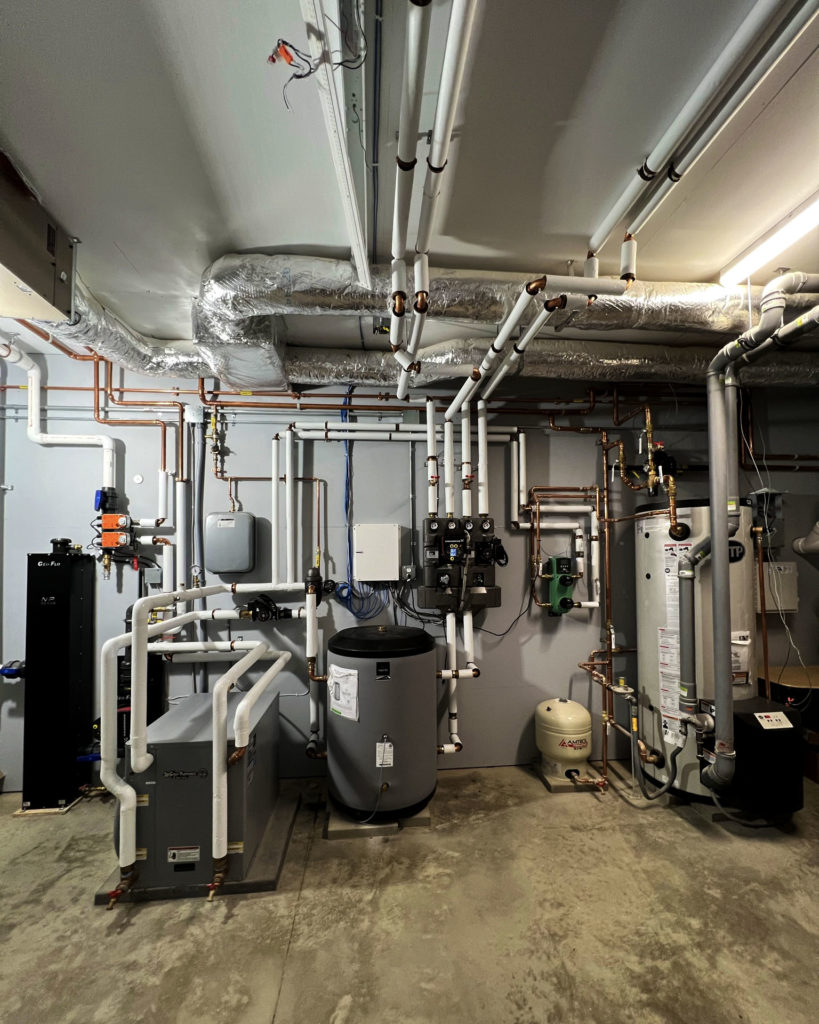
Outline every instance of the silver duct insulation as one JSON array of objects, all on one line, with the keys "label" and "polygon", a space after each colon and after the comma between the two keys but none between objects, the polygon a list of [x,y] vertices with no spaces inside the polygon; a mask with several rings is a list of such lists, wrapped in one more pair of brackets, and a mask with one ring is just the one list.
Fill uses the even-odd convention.
[{"label": "silver duct insulation", "polygon": [[[226,324],[259,316],[296,314],[309,315],[387,315],[392,288],[389,267],[372,267],[373,288],[370,292],[359,283],[352,264],[337,260],[289,255],[231,254],[220,258],[205,271],[193,312],[196,340],[220,340]],[[430,295],[429,315],[483,322],[500,322],[512,308],[525,278],[504,281],[474,273],[447,270],[430,272],[435,275]]]},{"label": "silver duct insulation", "polygon": [[[518,376],[596,382],[638,381],[643,382],[702,383],[714,352],[708,348],[684,348],[660,349],[654,346],[544,339],[535,339],[528,347]],[[341,380],[374,386],[393,386],[395,381],[395,362],[390,353],[368,351],[291,348],[288,352],[286,371],[291,383],[319,386],[337,383]],[[424,359],[421,370],[414,378],[414,386],[428,385],[445,378],[465,377],[481,361],[488,348],[487,342],[464,339],[433,345],[423,350]],[[815,354],[781,353],[776,360],[752,365],[742,372],[742,383],[776,385],[819,384],[819,359]]]},{"label": "silver duct insulation", "polygon": [[[230,325],[242,324],[245,331],[254,317],[277,315],[386,315],[392,288],[389,267],[373,267],[373,291],[368,291],[359,284],[352,264],[336,260],[288,255],[232,254],[220,258],[204,272],[199,296],[194,303],[194,333],[198,342],[223,341]],[[586,329],[607,330],[633,329],[739,333],[748,327],[748,297],[746,289],[726,289],[716,284],[637,282],[622,296],[600,296],[593,305],[572,316],[572,325]],[[536,272],[487,276],[474,272],[432,269],[428,316],[498,324],[512,308],[525,281],[537,276]],[[788,298],[788,312],[795,315],[817,304],[819,297],[799,294]],[[762,288],[751,288],[751,306],[758,308]],[[540,307],[536,299],[532,300],[531,315]],[[577,277],[579,293],[583,291],[582,277]]]},{"label": "silver duct insulation", "polygon": [[129,328],[101,305],[78,280],[75,295],[75,309],[79,319],[73,324],[32,321],[68,346],[81,348],[86,345],[105,358],[136,372],[152,375],[162,375],[182,377],[209,375],[211,371],[189,342],[168,342],[145,336]]}]

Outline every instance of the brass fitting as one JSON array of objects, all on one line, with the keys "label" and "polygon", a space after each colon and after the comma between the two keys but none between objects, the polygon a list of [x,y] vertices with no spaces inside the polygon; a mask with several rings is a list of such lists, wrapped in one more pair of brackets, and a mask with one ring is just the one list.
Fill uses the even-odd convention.
[{"label": "brass fitting", "polygon": [[307,658],[307,667],[309,679],[314,682],[326,682],[328,678],[327,675],[316,675],[316,666],[317,660],[315,657]]}]

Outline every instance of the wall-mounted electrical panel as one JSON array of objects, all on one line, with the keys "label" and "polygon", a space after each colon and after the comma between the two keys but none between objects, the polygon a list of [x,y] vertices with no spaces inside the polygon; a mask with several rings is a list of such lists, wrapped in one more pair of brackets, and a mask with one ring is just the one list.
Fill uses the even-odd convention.
[{"label": "wall-mounted electrical panel", "polygon": [[458,518],[426,518],[423,525],[423,542],[422,583],[418,591],[418,602],[421,607],[443,610],[495,607],[500,605],[500,588],[495,585],[495,566],[506,564],[507,558],[500,541],[495,535],[494,520],[489,516]]},{"label": "wall-mounted electrical panel", "polygon": [[401,549],[402,527],[397,524],[355,524],[353,528],[353,579],[357,582],[379,582],[398,581],[401,577]]},{"label": "wall-mounted electrical panel", "polygon": [[[797,562],[765,562],[764,567],[766,614],[773,614],[797,612],[799,608]],[[755,608],[757,613],[761,613],[761,608],[758,577],[755,573],[754,578]]]},{"label": "wall-mounted electrical panel", "polygon": [[255,517],[249,513],[243,512],[210,513],[206,518],[205,527],[205,568],[210,572],[218,574],[241,573],[252,571],[255,564]]}]

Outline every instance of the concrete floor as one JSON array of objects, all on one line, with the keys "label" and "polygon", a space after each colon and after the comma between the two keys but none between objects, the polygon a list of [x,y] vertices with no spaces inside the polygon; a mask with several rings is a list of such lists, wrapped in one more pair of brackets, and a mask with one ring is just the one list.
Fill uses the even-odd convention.
[{"label": "concrete floor", "polygon": [[678,803],[635,810],[614,793],[550,795],[525,767],[441,772],[430,829],[408,829],[394,837],[331,841],[321,839],[324,816],[318,788],[307,784],[279,893],[120,907],[111,912],[91,906],[92,894],[114,865],[110,839],[112,807],[96,801],[80,805],[64,817],[22,821],[11,817],[20,795],[0,797],[0,949],[0,1021],[18,1024],[229,1024],[427,1024],[438,1021],[496,1024],[678,1024],[815,1022],[819,996],[816,966],[819,949],[819,787],[807,782],[807,807],[788,830],[749,831],[714,821],[713,807]]}]

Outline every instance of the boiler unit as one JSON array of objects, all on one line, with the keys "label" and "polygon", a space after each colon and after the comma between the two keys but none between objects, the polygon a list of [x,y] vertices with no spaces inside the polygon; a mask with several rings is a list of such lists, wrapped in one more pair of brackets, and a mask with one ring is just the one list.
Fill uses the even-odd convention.
[{"label": "boiler unit", "polygon": [[[128,780],[137,792],[137,881],[131,894],[135,900],[204,895],[213,876],[212,841],[213,780],[212,773],[212,695],[195,692],[147,727],[147,748],[154,761],[144,774],[129,773]],[[230,767],[228,774],[228,884],[245,880],[275,807],[278,794],[278,694],[267,692],[251,709],[249,742],[245,756]],[[228,694],[228,756],[234,752],[233,731],[234,711],[245,694],[237,689]],[[110,885],[97,894],[97,902],[107,902]],[[253,891],[254,885],[240,888],[226,884],[225,891]]]},{"label": "boiler unit", "polygon": [[339,808],[358,819],[405,818],[420,810],[435,792],[437,763],[437,718],[435,646],[433,637],[420,628],[370,625],[342,630],[329,640],[327,724],[326,733],[329,792]]},{"label": "boiler unit", "polygon": [[[671,536],[666,515],[635,521],[635,543],[640,733],[646,744],[666,754],[663,765],[645,764],[643,769],[658,782],[667,781],[666,763],[679,734],[679,588],[677,572],[678,556],[709,535],[709,502],[704,499],[678,501],[678,518],[691,532],[683,541]],[[739,530],[730,542],[731,630],[735,703],[755,696],[756,673],[754,589],[755,565],[751,534],[752,514],[749,503],[742,501]],[[696,676],[700,699],[712,702],[714,695],[710,560],[705,560],[696,570],[695,607]],[[678,759],[678,773],[675,788],[691,794],[710,797],[710,791],[700,784],[700,767],[693,730],[689,730],[688,740]],[[639,506],[638,512],[664,508],[662,503]]]}]

